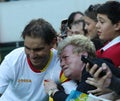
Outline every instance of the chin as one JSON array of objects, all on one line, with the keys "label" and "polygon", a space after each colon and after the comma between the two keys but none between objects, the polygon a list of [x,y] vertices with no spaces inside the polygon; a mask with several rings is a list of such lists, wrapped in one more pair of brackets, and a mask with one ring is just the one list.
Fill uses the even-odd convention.
[{"label": "chin", "polygon": [[69,74],[65,74],[65,77],[69,78],[70,80],[71,78],[71,76]]},{"label": "chin", "polygon": [[39,66],[41,65],[37,63],[39,62],[35,63],[32,63],[33,66]]}]

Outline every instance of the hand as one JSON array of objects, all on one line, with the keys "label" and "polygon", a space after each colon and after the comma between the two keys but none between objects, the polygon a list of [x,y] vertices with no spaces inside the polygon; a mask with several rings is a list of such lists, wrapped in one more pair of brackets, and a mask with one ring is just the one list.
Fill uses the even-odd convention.
[{"label": "hand", "polygon": [[[51,92],[53,96],[55,92],[58,91],[57,86],[57,85],[54,81],[49,79],[50,80],[44,80],[44,83],[45,91],[48,95],[49,94],[51,90],[53,92]],[[50,93],[50,95],[51,95],[51,94]]]},{"label": "hand", "polygon": [[[96,64],[91,68],[89,68],[89,64],[86,65],[86,69],[93,77],[94,78],[89,78],[86,80],[86,84],[87,83],[96,87],[97,87],[97,89],[89,91],[87,92],[89,93],[93,93],[97,95],[102,94],[105,89],[110,85],[111,81],[112,74],[108,66],[107,66],[104,62],[100,68],[98,68]],[[99,75],[100,74],[102,70],[106,70],[106,75],[100,78]]]},{"label": "hand", "polygon": [[86,83],[87,83],[96,87],[96,89],[92,90],[90,90],[86,93],[91,93],[97,96],[100,95],[105,94],[111,92],[111,90],[106,88],[105,86],[102,87],[103,84],[101,84],[101,81],[99,81],[93,78],[87,78]]}]

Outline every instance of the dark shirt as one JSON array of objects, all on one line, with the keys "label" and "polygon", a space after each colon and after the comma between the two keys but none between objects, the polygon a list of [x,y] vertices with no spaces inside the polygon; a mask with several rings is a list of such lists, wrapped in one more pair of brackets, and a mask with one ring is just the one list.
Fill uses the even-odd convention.
[{"label": "dark shirt", "polygon": [[111,84],[109,86],[110,89],[114,91],[119,95],[120,95],[120,78],[117,77],[113,75],[111,79]]},{"label": "dark shirt", "polygon": [[91,39],[91,40],[93,43],[96,49],[97,50],[98,50],[104,46],[104,43],[98,38],[93,38],[95,39]]}]

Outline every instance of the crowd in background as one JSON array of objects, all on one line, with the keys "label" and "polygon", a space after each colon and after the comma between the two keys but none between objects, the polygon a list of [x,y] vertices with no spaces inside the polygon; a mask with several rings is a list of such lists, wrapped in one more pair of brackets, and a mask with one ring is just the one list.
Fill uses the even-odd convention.
[{"label": "crowd in background", "polygon": [[[119,100],[120,96],[120,35],[120,1],[108,1],[102,4],[90,5],[84,12],[78,11],[72,12],[68,17],[68,18],[61,21],[60,32],[56,32],[52,25],[44,19],[41,18],[32,20],[27,24],[22,33],[22,37],[24,40],[24,47],[16,49],[9,53],[2,62],[0,66],[0,95],[1,93],[0,101],[14,101],[18,101],[22,99],[26,101],[49,101],[47,100],[56,101],[70,101],[70,99],[75,99],[71,91],[76,91],[81,92],[88,95],[90,93],[101,98],[106,101],[107,99],[112,101]],[[82,59],[83,56],[90,61],[85,62]],[[76,92],[74,92],[75,96]],[[11,95],[8,94],[11,93]]]}]

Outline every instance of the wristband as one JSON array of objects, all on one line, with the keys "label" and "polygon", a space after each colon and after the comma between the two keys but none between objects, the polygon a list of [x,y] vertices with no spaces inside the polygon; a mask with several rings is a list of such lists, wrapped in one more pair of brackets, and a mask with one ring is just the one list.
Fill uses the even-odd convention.
[{"label": "wristband", "polygon": [[59,91],[58,90],[57,88],[53,88],[49,90],[48,95],[52,97],[54,95],[55,91]]}]

